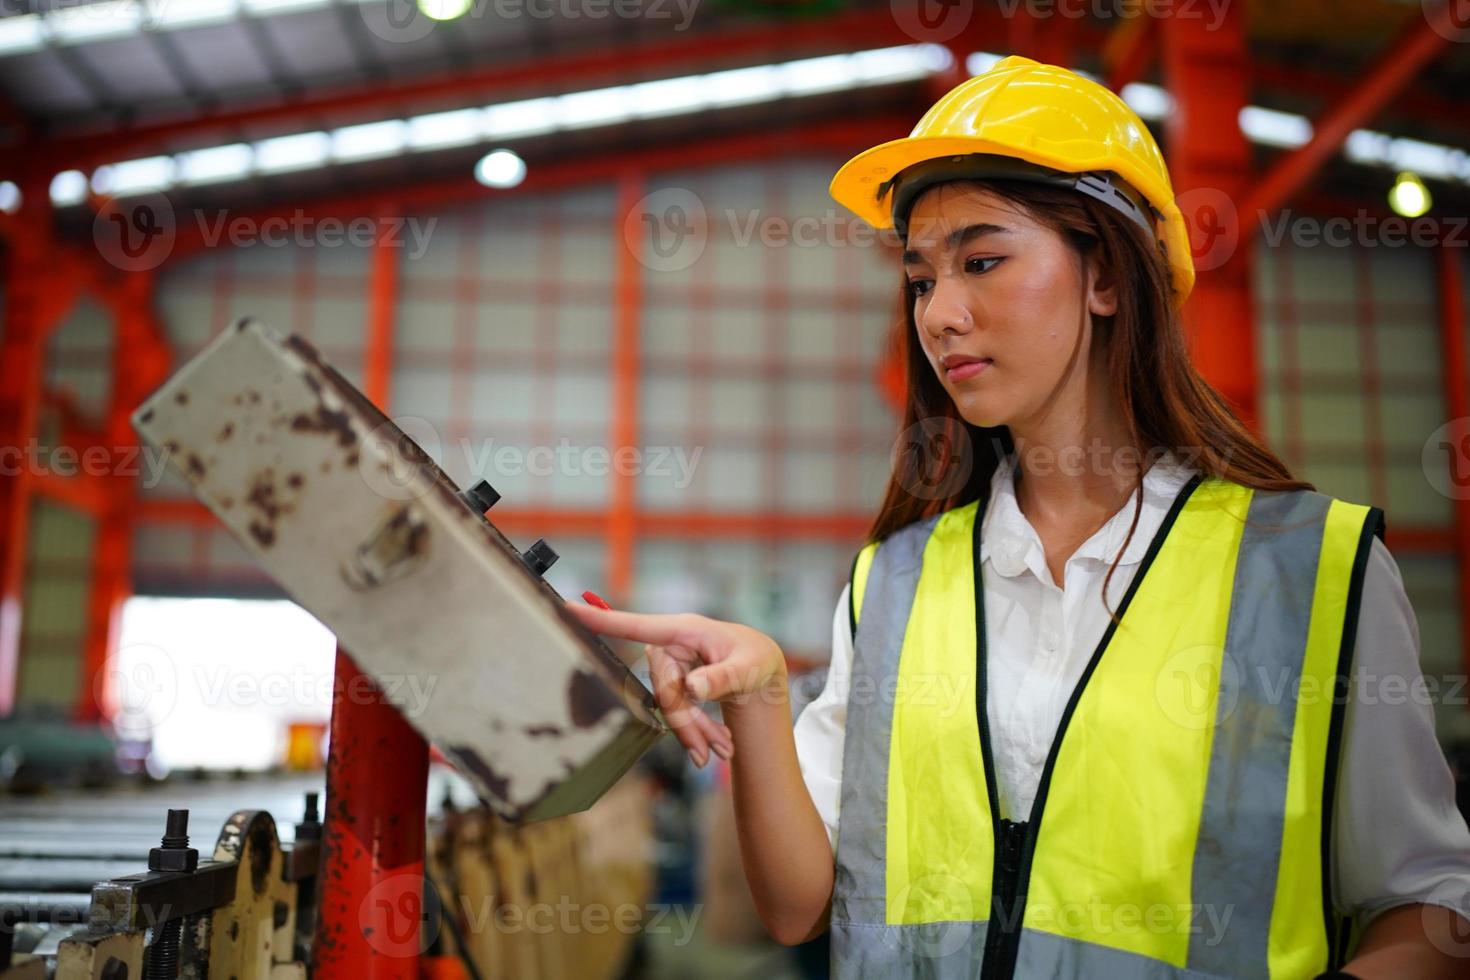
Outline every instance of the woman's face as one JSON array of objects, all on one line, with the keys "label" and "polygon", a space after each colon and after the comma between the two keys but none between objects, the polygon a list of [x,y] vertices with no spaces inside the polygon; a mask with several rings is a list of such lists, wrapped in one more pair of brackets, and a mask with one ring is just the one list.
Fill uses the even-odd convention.
[{"label": "woman's face", "polygon": [[1018,205],[971,183],[946,183],[923,191],[910,212],[904,264],[917,335],[931,366],[966,421],[977,426],[1025,425],[1056,409],[1082,411],[1075,399],[1085,397],[1091,342],[1091,314],[1110,315],[1117,309],[1113,289],[1100,289],[1095,262],[1085,262],[1059,233],[1029,217]]}]

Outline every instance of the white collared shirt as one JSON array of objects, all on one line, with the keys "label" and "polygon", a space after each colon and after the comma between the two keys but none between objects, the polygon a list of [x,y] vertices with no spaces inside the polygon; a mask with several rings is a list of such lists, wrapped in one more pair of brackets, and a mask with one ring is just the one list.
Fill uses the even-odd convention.
[{"label": "white collared shirt", "polygon": [[[1368,917],[1394,905],[1419,901],[1451,907],[1470,918],[1470,832],[1455,806],[1453,778],[1433,731],[1432,705],[1424,698],[1371,696],[1386,691],[1385,677],[1411,681],[1420,676],[1418,626],[1389,549],[1374,538],[1365,577],[1354,661],[1353,695],[1344,718],[1344,752],[1333,824],[1334,899],[1339,911]],[[987,646],[987,711],[1002,817],[1026,820],[1063,710],[1109,621],[1100,598],[1109,565],[1128,535],[1137,493],[1066,560],[1063,583],[1053,583],[1040,538],[1016,502],[1011,456],[996,469],[981,530]],[[795,723],[796,748],[804,780],[835,850],[841,790],[843,741],[852,653],[847,587],[839,599],[833,622],[833,655],[823,692],[802,711]],[[1108,607],[1116,610],[1173,501],[1195,471],[1171,453],[1145,471],[1139,523],[1108,584]]]}]

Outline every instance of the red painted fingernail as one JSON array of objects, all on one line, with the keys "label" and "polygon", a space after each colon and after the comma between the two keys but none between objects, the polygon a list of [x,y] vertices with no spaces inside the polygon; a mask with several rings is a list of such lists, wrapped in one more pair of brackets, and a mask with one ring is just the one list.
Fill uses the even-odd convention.
[{"label": "red painted fingernail", "polygon": [[603,599],[594,592],[587,590],[582,593],[582,598],[589,604],[598,608],[611,611],[612,607]]}]

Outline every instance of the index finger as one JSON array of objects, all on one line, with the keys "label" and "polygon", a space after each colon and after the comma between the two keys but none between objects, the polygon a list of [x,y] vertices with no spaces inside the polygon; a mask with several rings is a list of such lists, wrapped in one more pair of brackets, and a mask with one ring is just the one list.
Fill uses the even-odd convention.
[{"label": "index finger", "polygon": [[592,631],[600,635],[609,636],[647,643],[663,645],[681,642],[681,637],[687,637],[687,631],[683,629],[676,614],[643,614],[612,610],[605,610],[589,605],[567,600],[566,608]]}]

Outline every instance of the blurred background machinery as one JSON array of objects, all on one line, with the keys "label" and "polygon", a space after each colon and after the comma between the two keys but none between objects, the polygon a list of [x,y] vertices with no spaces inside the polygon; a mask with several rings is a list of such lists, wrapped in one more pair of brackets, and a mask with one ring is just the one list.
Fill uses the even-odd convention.
[{"label": "blurred background machinery", "polygon": [[[233,811],[269,810],[286,845],[326,754],[336,648],[333,636],[290,601],[131,431],[128,414],[177,367],[240,316],[259,316],[310,340],[464,487],[486,478],[504,495],[495,523],[517,540],[546,536],[562,557],[545,577],[564,596],[593,588],[624,609],[697,611],[749,623],[778,638],[806,688],[820,685],[835,600],[885,484],[900,382],[890,352],[900,277],[892,247],[846,217],[825,194],[832,171],[855,150],[904,134],[939,93],[1011,52],[1078,68],[1117,88],[1161,138],[1192,230],[1201,282],[1185,313],[1196,362],[1301,475],[1328,493],[1381,506],[1420,628],[1425,687],[1450,758],[1468,772],[1470,629],[1470,362],[1466,352],[1466,254],[1470,239],[1470,51],[1461,4],[1392,0],[1178,3],[875,0],[13,0],[0,8],[0,771],[13,800],[0,810],[0,879],[19,885],[34,862],[78,861],[61,907],[81,909],[96,882],[142,872],[169,810],[186,808],[201,861]],[[790,952],[762,942],[732,857],[721,762],[695,771],[675,745],[660,745],[640,766],[641,795],[616,822],[647,827],[598,845],[639,854],[646,879],[585,886],[608,895],[647,891],[619,967],[635,976],[820,976],[821,949]],[[486,874],[513,878],[503,842],[517,837],[463,800],[443,816],[432,786],[429,872],[464,894],[487,894]],[[486,977],[557,953],[462,913],[434,936],[443,963],[473,960]],[[517,847],[559,853],[573,833],[525,829]],[[12,950],[57,939],[44,921],[12,928]],[[568,892],[552,866],[522,893]],[[55,806],[45,844],[26,808]],[[664,909],[688,915],[649,929]]]}]

